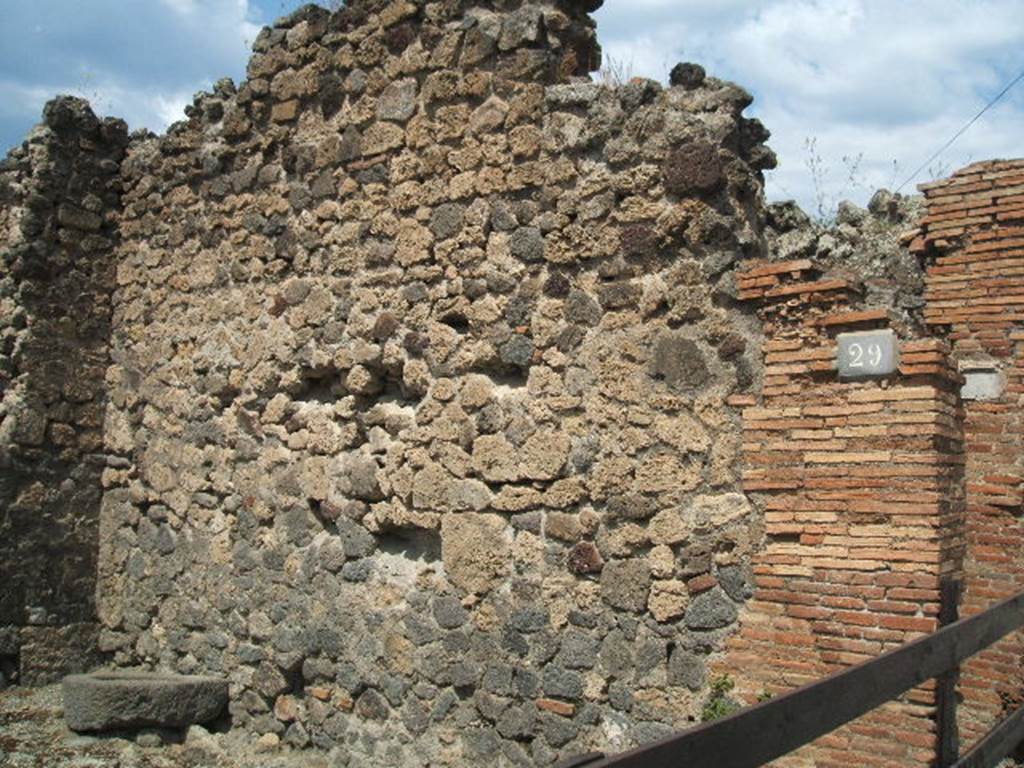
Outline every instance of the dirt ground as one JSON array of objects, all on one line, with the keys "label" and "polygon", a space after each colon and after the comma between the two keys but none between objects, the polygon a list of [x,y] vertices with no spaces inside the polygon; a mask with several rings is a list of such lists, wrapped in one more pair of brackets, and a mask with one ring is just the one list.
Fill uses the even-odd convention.
[{"label": "dirt ground", "polygon": [[[159,734],[154,731],[145,731],[132,737],[82,735],[70,731],[64,724],[60,685],[39,688],[12,687],[0,691],[0,768],[329,768],[354,767],[356,762],[313,750],[294,751],[283,745],[271,754],[261,753],[254,737],[240,732],[211,733],[200,727],[191,727],[186,734]],[[998,768],[1014,768],[1024,764],[1008,758]]]}]

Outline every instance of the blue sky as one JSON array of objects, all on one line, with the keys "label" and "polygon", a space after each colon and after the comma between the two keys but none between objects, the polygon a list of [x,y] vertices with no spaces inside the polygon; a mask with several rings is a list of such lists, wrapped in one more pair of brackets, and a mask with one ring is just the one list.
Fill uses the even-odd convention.
[{"label": "blue sky", "polygon": [[[847,197],[863,204],[875,188],[897,186],[1024,68],[1024,0],[608,0],[596,16],[605,54],[630,73],[664,80],[673,64],[681,60],[701,62],[711,74],[736,81],[755,94],[751,113],[761,118],[774,134],[770,143],[780,157],[780,168],[769,176],[769,198],[795,197],[809,210]],[[17,144],[38,118],[45,101],[58,91],[89,97],[98,113],[126,117],[131,127],[160,130],[177,118],[192,95],[223,76],[242,78],[249,46],[262,25],[296,5],[295,0],[0,0],[0,153]],[[1023,82],[928,170],[941,175],[974,160],[1024,156],[1024,86]],[[813,139],[820,171],[810,172],[807,139]]]}]

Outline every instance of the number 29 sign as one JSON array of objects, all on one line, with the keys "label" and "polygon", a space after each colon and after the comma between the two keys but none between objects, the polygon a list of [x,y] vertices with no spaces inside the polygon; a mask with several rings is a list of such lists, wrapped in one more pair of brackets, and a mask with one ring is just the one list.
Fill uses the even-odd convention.
[{"label": "number 29 sign", "polygon": [[840,379],[845,380],[886,376],[895,372],[898,366],[897,339],[894,330],[882,330],[869,332],[840,334],[838,338],[838,369]]}]

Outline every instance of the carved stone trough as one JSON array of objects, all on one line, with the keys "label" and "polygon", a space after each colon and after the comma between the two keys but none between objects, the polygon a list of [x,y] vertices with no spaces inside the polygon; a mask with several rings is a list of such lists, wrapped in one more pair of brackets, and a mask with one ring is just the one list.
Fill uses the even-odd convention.
[{"label": "carved stone trough", "polygon": [[68,727],[75,731],[98,731],[132,729],[147,727],[181,728],[214,720],[224,710],[228,699],[228,682],[220,678],[137,671],[101,671],[88,674],[72,675],[64,678],[62,686],[65,719]]}]

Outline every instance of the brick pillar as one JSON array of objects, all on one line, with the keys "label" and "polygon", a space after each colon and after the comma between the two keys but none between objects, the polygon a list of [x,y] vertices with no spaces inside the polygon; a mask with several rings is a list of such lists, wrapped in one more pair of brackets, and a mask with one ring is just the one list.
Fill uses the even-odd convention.
[{"label": "brick pillar", "polygon": [[[888,321],[885,311],[859,309],[854,287],[846,281],[816,278],[808,261],[758,266],[741,278],[741,298],[758,302],[765,327],[765,377],[760,400],[744,411],[745,489],[765,512],[765,542],[754,562],[756,593],[719,668],[737,678],[737,692],[749,703],[820,679],[844,667],[862,662],[938,628],[941,580],[958,577],[962,552],[963,452],[958,394],[959,376],[948,365],[946,343],[930,339],[902,341],[900,370],[883,380],[840,382],[836,368],[837,332],[884,328]],[[778,762],[781,766],[928,766],[936,755],[935,686],[931,682]]]},{"label": "brick pillar", "polygon": [[[942,181],[923,186],[929,209],[912,249],[928,260],[925,320],[939,332],[947,335],[953,346],[953,357],[968,379],[964,391],[967,495],[965,579],[962,615],[972,615],[1024,589],[1024,531],[1021,487],[1024,476],[1021,411],[1024,381],[1024,160],[977,163]],[[963,744],[973,743],[1021,702],[1024,691],[1024,633],[1017,633],[966,663],[959,683],[963,702],[958,716]]]}]

